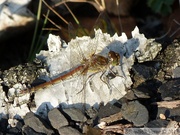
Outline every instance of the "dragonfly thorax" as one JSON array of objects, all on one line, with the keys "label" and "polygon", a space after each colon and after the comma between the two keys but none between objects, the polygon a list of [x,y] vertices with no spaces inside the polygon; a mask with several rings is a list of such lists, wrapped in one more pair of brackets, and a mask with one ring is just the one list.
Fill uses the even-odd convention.
[{"label": "dragonfly thorax", "polygon": [[119,61],[120,57],[119,54],[115,53],[114,51],[110,51],[108,55],[108,57],[105,57],[101,55],[97,54],[93,54],[89,60],[88,60],[84,63],[86,66],[87,70],[94,71],[100,71],[105,70],[111,65],[116,66],[114,65],[119,65]]}]

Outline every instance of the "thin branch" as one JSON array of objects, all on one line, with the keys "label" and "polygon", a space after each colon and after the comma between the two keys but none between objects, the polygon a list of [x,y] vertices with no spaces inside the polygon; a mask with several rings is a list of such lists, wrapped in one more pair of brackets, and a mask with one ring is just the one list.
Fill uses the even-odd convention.
[{"label": "thin branch", "polygon": [[73,2],[86,3],[90,3],[91,4],[95,7],[98,12],[101,12],[105,10],[105,8],[99,4],[100,3],[96,0],[94,0],[98,2],[96,2],[85,0],[65,0],[63,1],[62,1],[54,5],[54,7],[56,7],[63,4],[67,2]]},{"label": "thin branch", "polygon": [[73,13],[66,3],[64,3],[64,4],[74,19],[78,25],[80,24],[78,20]]},{"label": "thin branch", "polygon": [[56,27],[61,30],[62,28],[59,26],[49,18],[45,15],[43,13],[43,16],[47,18],[47,20],[51,23]]},{"label": "thin branch", "polygon": [[180,100],[175,100],[173,101],[167,101],[155,102],[151,104],[156,105],[159,107],[171,108],[170,109],[176,108],[180,106]]},{"label": "thin branch", "polygon": [[68,26],[69,23],[59,14],[50,6],[43,0],[42,0],[45,5],[54,13],[60,18],[62,19],[60,20],[63,20]]}]

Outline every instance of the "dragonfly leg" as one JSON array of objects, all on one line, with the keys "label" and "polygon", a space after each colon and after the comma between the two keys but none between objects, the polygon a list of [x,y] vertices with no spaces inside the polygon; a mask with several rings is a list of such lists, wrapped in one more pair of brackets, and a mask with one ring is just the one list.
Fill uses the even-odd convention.
[{"label": "dragonfly leg", "polygon": [[83,87],[77,94],[81,93],[86,86],[87,82],[91,80],[94,76],[94,75],[98,73],[99,72],[96,72],[94,73],[89,76],[88,77],[83,85]]},{"label": "dragonfly leg", "polygon": [[112,70],[113,66],[112,68],[109,68],[109,70],[114,77],[115,75],[114,79],[117,75],[118,76],[123,78],[124,76],[118,74]]},{"label": "dragonfly leg", "polygon": [[105,70],[101,75],[100,77],[101,81],[105,83],[110,90],[111,90],[111,87],[109,83],[109,78],[108,80],[106,76],[106,80],[103,79],[103,75],[107,72]]}]

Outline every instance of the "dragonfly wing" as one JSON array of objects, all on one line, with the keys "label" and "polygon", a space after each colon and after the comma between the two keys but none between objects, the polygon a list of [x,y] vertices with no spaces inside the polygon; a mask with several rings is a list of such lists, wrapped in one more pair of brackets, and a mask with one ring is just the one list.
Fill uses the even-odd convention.
[{"label": "dragonfly wing", "polygon": [[103,32],[104,33],[109,33],[112,37],[115,33],[116,32],[117,32],[115,27],[111,21],[107,13],[106,12],[106,11],[102,12],[101,12],[98,17],[96,21],[92,31],[91,32],[91,37],[94,37],[94,29],[99,29],[100,28]]},{"label": "dragonfly wing", "polygon": [[76,38],[76,31],[74,27],[71,22],[68,24],[68,27],[69,39],[73,39]]}]

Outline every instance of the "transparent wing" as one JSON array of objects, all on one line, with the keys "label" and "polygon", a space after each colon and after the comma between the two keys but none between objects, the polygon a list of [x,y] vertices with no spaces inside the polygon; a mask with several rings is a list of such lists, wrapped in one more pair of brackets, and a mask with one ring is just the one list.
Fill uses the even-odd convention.
[{"label": "transparent wing", "polygon": [[[97,46],[97,44],[93,43],[90,37],[88,36],[84,36],[80,38],[79,37],[75,37],[77,38],[71,40],[69,43],[67,48],[66,51],[69,52],[71,66],[69,67],[75,67],[80,64],[84,63],[89,59],[90,59],[93,54],[95,53]],[[74,29],[72,25],[69,26],[69,32],[71,36],[72,34],[74,38],[75,36],[75,32],[73,32]],[[73,30],[70,30],[71,29]]]},{"label": "transparent wing", "polygon": [[69,39],[72,40],[70,39],[75,39],[76,38],[76,34],[75,29],[72,24],[73,23],[69,23],[68,25],[68,29]]},{"label": "transparent wing", "polygon": [[[90,37],[86,36],[85,36],[82,38],[76,37],[76,34],[74,30],[74,28],[71,23],[68,28],[69,28],[69,34],[76,39],[72,39],[68,46],[67,51],[71,52],[70,53],[69,55],[70,61],[70,68],[72,69],[82,64],[88,65],[88,61],[95,52],[95,44],[92,44],[91,41]],[[73,75],[75,79],[71,79],[70,83],[72,87],[73,88],[69,89],[66,90],[67,96],[69,100],[69,104],[75,104],[73,105],[83,110],[83,112],[85,111],[86,97],[86,85],[87,75],[85,70],[88,70],[88,66],[86,69],[82,69],[82,70],[78,72]],[[72,96],[69,96],[70,95]]]},{"label": "transparent wing", "polygon": [[98,17],[96,21],[94,27],[93,25],[93,30],[91,32],[91,37],[94,37],[94,29],[99,29],[99,28],[105,33],[109,33],[112,37],[115,33],[116,32],[117,32],[115,27],[111,21],[107,13],[104,11],[105,12],[101,12]]}]

